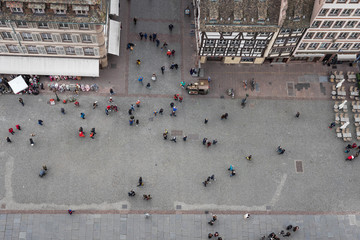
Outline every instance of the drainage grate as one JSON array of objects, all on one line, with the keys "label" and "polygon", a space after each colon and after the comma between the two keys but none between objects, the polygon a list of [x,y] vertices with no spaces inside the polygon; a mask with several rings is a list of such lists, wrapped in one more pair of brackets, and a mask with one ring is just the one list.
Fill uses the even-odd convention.
[{"label": "drainage grate", "polygon": [[298,173],[303,173],[303,166],[302,161],[295,161],[296,171]]},{"label": "drainage grate", "polygon": [[191,140],[199,140],[199,134],[188,134],[188,139]]},{"label": "drainage grate", "polygon": [[178,210],[182,209],[182,206],[180,205],[176,205],[176,209]]},{"label": "drainage grate", "polygon": [[182,130],[171,130],[171,136],[183,136],[183,134]]},{"label": "drainage grate", "polygon": [[122,209],[127,209],[127,204],[123,204],[122,207]]},{"label": "drainage grate", "polygon": [[287,84],[287,88],[288,96],[295,96],[294,91],[294,83],[292,82],[288,82]]}]

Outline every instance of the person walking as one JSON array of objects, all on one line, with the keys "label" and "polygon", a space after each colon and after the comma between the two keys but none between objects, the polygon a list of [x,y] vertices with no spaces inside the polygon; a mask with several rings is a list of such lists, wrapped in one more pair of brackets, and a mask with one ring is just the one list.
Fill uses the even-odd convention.
[{"label": "person walking", "polygon": [[42,126],[43,124],[43,120],[38,120],[38,124]]},{"label": "person walking", "polygon": [[13,128],[9,128],[8,132],[9,130],[9,134],[10,132],[13,136],[15,132],[14,132]]},{"label": "person walking", "polygon": [[95,129],[96,128],[92,128],[91,131],[92,133],[96,134]]},{"label": "person walking", "polygon": [[83,128],[81,126],[78,131],[80,132],[78,133],[83,132]]},{"label": "person walking", "polygon": [[135,122],[136,124],[137,127],[139,124],[139,120],[137,118]]},{"label": "person walking", "polygon": [[299,118],[300,114],[298,111],[295,116],[297,118]]},{"label": "person walking", "polygon": [[71,215],[76,211],[74,211],[70,209],[68,211],[69,216],[70,215]]},{"label": "person walking", "polygon": [[141,64],[141,60],[139,59],[138,60],[137,58],[136,63],[138,66]]},{"label": "person walking", "polygon": [[208,237],[210,240],[213,236],[213,234],[211,233],[210,234],[209,232]]},{"label": "person walking", "polygon": [[243,217],[245,218],[243,219],[249,219],[250,218],[250,214],[246,213],[246,215],[245,213]]},{"label": "person walking", "polygon": [[131,103],[130,109],[134,111],[135,111],[134,105],[132,104]]},{"label": "person walking", "polygon": [[157,115],[157,111],[155,109],[154,112],[153,111],[155,118]]},{"label": "person walking", "polygon": [[208,123],[208,119],[206,118],[205,117],[204,124],[207,124]]},{"label": "person walking", "polygon": [[84,132],[79,132],[79,137],[85,137]]},{"label": "person walking", "polygon": [[207,138],[204,138],[202,142],[204,146],[206,144],[207,140]]},{"label": "person walking", "polygon": [[147,83],[146,87],[147,89],[151,89],[151,84],[149,83]]},{"label": "person walking", "polygon": [[138,81],[142,86],[143,84],[143,77],[141,75],[138,79]]},{"label": "person walking", "polygon": [[110,90],[110,95],[113,95],[114,93],[113,89],[111,87],[110,89],[109,92]]},{"label": "person walking", "polygon": [[159,113],[161,115],[163,115],[163,108],[160,108]]},{"label": "person walking", "polygon": [[287,230],[289,231],[290,230],[294,227],[290,224],[290,225],[287,226],[286,229]]},{"label": "person walking", "polygon": [[137,20],[139,20],[135,17],[134,16],[133,21],[135,26],[137,24]]},{"label": "person walking", "polygon": [[142,40],[144,35],[141,31],[139,34],[140,38],[140,40]]},{"label": "person walking", "polygon": [[22,105],[23,106],[24,106],[24,102],[22,98],[19,98],[18,100]]},{"label": "person walking", "polygon": [[299,230],[299,226],[295,226],[293,229],[293,232],[297,232],[295,231]]},{"label": "person walking", "polygon": [[157,38],[156,40],[156,47],[158,47],[160,43],[160,42]]},{"label": "person walking", "polygon": [[154,33],[152,34],[153,42],[155,41],[157,37],[157,33]]},{"label": "person walking", "polygon": [[11,143],[12,142],[10,138],[8,136],[6,139],[8,143]]},{"label": "person walking", "polygon": [[187,139],[187,135],[183,136],[183,141],[186,141]]},{"label": "person walking", "polygon": [[85,119],[85,115],[86,114],[82,113],[80,115],[82,119]]},{"label": "person walking", "polygon": [[135,191],[134,190],[130,190],[130,192],[128,192],[128,196],[132,197],[135,196]]},{"label": "person walking", "polygon": [[252,155],[250,155],[245,158],[250,161],[252,159]]},{"label": "person walking", "polygon": [[128,112],[129,115],[132,115],[132,109],[129,109]]},{"label": "person walking", "polygon": [[147,39],[147,35],[148,37],[147,33],[144,33],[144,37],[146,41]]},{"label": "person walking", "polygon": [[175,144],[176,142],[176,136],[175,136],[170,140],[173,141]]},{"label": "person walking", "polygon": [[138,182],[138,186],[137,184],[138,187],[143,186],[144,186],[143,180],[141,176],[140,175]]},{"label": "person walking", "polygon": [[163,135],[164,140],[167,140],[167,133],[164,132]]},{"label": "person walking", "polygon": [[216,145],[218,141],[216,140],[218,139],[214,139],[212,143],[214,145]]},{"label": "person walking", "polygon": [[19,130],[21,130],[21,126],[18,124],[17,126],[16,124],[16,129]]},{"label": "person walking", "polygon": [[175,56],[175,50],[173,50],[175,49],[171,50],[171,55],[174,56]]},{"label": "person walking", "polygon": [[109,112],[107,108],[105,108],[105,114],[108,115],[109,115]]},{"label": "person walking", "polygon": [[164,74],[165,68],[165,66],[162,66],[161,69],[162,74]]},{"label": "person walking", "polygon": [[149,40],[152,41],[152,34],[149,34]]},{"label": "person walking", "polygon": [[209,140],[207,143],[207,148],[209,148],[211,146],[211,142]]},{"label": "person walking", "polygon": [[168,48],[167,55],[169,58],[170,58],[172,54],[171,50],[169,49]]},{"label": "person walking", "polygon": [[169,24],[168,29],[169,27],[169,29],[171,33],[174,27],[173,24]]},{"label": "person walking", "polygon": [[32,138],[30,138],[29,141],[30,141],[30,145],[33,146],[34,146],[34,142]]},{"label": "person walking", "polygon": [[95,135],[92,131],[90,134],[90,138],[94,139],[94,135]]},{"label": "person walking", "polygon": [[141,101],[138,99],[136,102],[136,105],[139,109]]}]

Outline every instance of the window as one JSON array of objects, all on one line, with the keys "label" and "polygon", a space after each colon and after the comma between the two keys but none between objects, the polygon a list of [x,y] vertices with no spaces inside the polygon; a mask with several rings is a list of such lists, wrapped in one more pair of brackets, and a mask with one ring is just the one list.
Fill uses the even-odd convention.
[{"label": "window", "polygon": [[206,47],[204,48],[203,49],[203,53],[206,54],[211,54],[212,52],[212,48]]},{"label": "window", "polygon": [[336,28],[340,28],[344,25],[345,21],[336,21],[333,27]]},{"label": "window", "polygon": [[346,3],[347,0],[337,0],[337,3]]},{"label": "window", "polygon": [[288,43],[296,43],[298,39],[299,38],[289,38],[288,41]]},{"label": "window", "polygon": [[240,41],[238,40],[231,40],[230,44],[233,45],[239,45],[240,43]]},{"label": "window", "polygon": [[82,41],[85,42],[91,42],[91,36],[89,35],[82,35]]},{"label": "window", "polygon": [[248,32],[247,31],[246,36],[252,37],[250,36],[255,36],[255,33],[253,32]]},{"label": "window", "polygon": [[315,38],[318,39],[323,39],[325,36],[325,32],[318,32],[317,34],[316,32]]},{"label": "window", "polygon": [[38,25],[39,28],[48,28],[48,24],[44,22],[39,22]]},{"label": "window", "polygon": [[24,32],[22,33],[21,34],[24,41],[32,41],[33,39],[31,34],[29,33]]},{"label": "window", "polygon": [[339,39],[343,39],[347,38],[348,34],[349,33],[343,32],[341,33],[340,33],[338,37]]},{"label": "window", "polygon": [[18,53],[19,51],[18,47],[14,45],[7,45],[7,46],[9,50],[9,52],[14,53]]},{"label": "window", "polygon": [[213,46],[215,44],[215,40],[206,40],[205,43],[206,46]]},{"label": "window", "polygon": [[45,10],[43,9],[34,8],[33,10],[32,8],[33,13],[36,14],[44,14],[45,12]]},{"label": "window", "polygon": [[327,34],[326,39],[334,39],[336,37],[337,33],[333,32],[331,32]]},{"label": "window", "polygon": [[314,35],[314,33],[313,32],[309,32],[305,35],[305,39],[312,39]]},{"label": "window", "polygon": [[285,41],[285,39],[277,39],[275,42],[275,44],[283,44]]},{"label": "window", "polygon": [[341,12],[341,16],[350,16],[353,10],[354,9],[344,9],[342,13]]},{"label": "window", "polygon": [[341,10],[342,9],[331,9],[330,13],[329,11],[329,16],[335,16],[339,15],[339,14]]},{"label": "window", "polygon": [[296,29],[291,33],[294,34],[299,34],[303,32],[303,29],[299,28],[301,29]]},{"label": "window", "polygon": [[358,0],[350,0],[350,3],[358,3],[360,1]]},{"label": "window", "polygon": [[82,10],[77,10],[75,11],[76,15],[87,15],[88,13],[88,11]]},{"label": "window", "polygon": [[350,34],[349,39],[357,39],[359,37],[359,33],[356,33],[354,32]]},{"label": "window", "polygon": [[310,43],[308,49],[316,49],[317,48],[319,44],[317,43]]},{"label": "window", "polygon": [[333,21],[324,21],[321,27],[324,28],[330,28],[333,23]]},{"label": "window", "polygon": [[257,43],[259,45],[266,45],[267,41],[263,40],[258,40]]},{"label": "window", "polygon": [[331,43],[330,49],[339,49],[337,48],[341,45],[338,43],[333,43],[332,45]]},{"label": "window", "polygon": [[238,49],[236,48],[229,48],[228,50],[228,54],[236,54]]},{"label": "window", "polygon": [[321,16],[325,16],[327,13],[329,9],[321,9],[318,15]]},{"label": "window", "polygon": [[[84,54],[87,55],[94,55],[94,49],[92,48],[84,48]],[[218,53],[218,49],[223,49],[222,53],[224,50],[224,48],[217,48],[216,50]]]},{"label": "window", "polygon": [[349,49],[352,44],[353,43],[344,43],[341,48],[342,49]]},{"label": "window", "polygon": [[55,9],[55,14],[60,15],[65,15],[66,14],[66,10],[62,9]]},{"label": "window", "polygon": [[291,29],[282,29],[280,32],[280,34],[289,34],[291,31]]},{"label": "window", "polygon": [[218,45],[222,46],[226,46],[227,44],[227,40],[221,39],[218,41]]},{"label": "window", "polygon": [[264,32],[260,32],[258,36],[261,37],[265,37],[269,36],[269,33]]},{"label": "window", "polygon": [[243,48],[242,51],[242,53],[249,54],[251,51],[251,49],[249,48]]},{"label": "window", "polygon": [[290,52],[294,49],[290,47],[288,48],[283,49],[283,52]]},{"label": "window", "polygon": [[62,36],[62,41],[67,42],[71,42],[72,40],[71,35],[69,34],[62,34],[61,38]]},{"label": "window", "polygon": [[262,49],[260,48],[256,48],[258,49],[254,49],[254,53],[259,54],[263,53],[262,52]]},{"label": "window", "polygon": [[75,48],[73,47],[65,47],[66,54],[69,55],[75,55]]},{"label": "window", "polygon": [[12,39],[11,33],[9,32],[2,32],[1,34],[3,39]]},{"label": "window", "polygon": [[330,43],[321,43],[319,47],[319,49],[327,49],[329,47]]},{"label": "window", "polygon": [[348,21],[345,26],[347,28],[351,28],[355,27],[355,26],[357,22],[358,21]]},{"label": "window", "polygon": [[11,8],[11,12],[14,13],[22,13],[23,12],[22,8]]},{"label": "window", "polygon": [[59,23],[59,28],[63,29],[66,28],[66,29],[70,27],[69,26],[67,23]]},{"label": "window", "polygon": [[316,28],[320,26],[321,22],[322,21],[314,21],[311,27],[314,28]]},{"label": "window", "polygon": [[37,50],[36,46],[27,46],[27,49],[29,53],[36,54],[38,53],[38,48]]},{"label": "window", "polygon": [[27,23],[23,21],[17,21],[16,23],[17,27],[22,28],[26,28],[27,27]]},{"label": "window", "polygon": [[53,46],[47,46],[45,47],[48,54],[56,54],[56,48]]},{"label": "window", "polygon": [[231,36],[232,34],[232,32],[222,32],[222,35],[225,36]]},{"label": "window", "polygon": [[354,13],[354,16],[360,16],[360,9],[356,9]]},{"label": "window", "polygon": [[6,22],[2,20],[0,22],[0,26],[6,26]]},{"label": "window", "polygon": [[246,40],[245,43],[245,45],[254,45],[254,40]]},{"label": "window", "polygon": [[305,49],[307,47],[308,43],[302,43],[299,45],[299,49]]},{"label": "window", "polygon": [[324,2],[329,3],[333,3],[334,0],[327,0]]},{"label": "window", "polygon": [[89,24],[79,24],[79,29],[84,30],[85,30],[89,29]]},{"label": "window", "polygon": [[51,34],[47,33],[41,33],[41,38],[42,36],[43,41],[52,41],[52,37]]},{"label": "window", "polygon": [[360,47],[360,43],[355,43],[352,48],[353,49],[359,49]]},{"label": "window", "polygon": [[270,53],[279,53],[280,52],[280,48],[276,48],[272,49],[272,52]]}]

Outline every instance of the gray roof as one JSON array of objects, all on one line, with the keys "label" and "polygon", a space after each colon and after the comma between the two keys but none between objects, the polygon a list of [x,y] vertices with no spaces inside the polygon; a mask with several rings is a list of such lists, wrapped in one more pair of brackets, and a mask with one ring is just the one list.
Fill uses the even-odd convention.
[{"label": "gray roof", "polygon": [[200,0],[200,31],[230,32],[237,31],[259,31],[261,32],[274,31],[278,25],[281,4],[281,0]]},{"label": "gray roof", "polygon": [[311,17],[313,9],[314,4],[314,0],[288,0],[288,7],[286,13],[286,17],[283,23],[282,27],[285,28],[297,29],[298,28],[304,28],[309,27]]}]

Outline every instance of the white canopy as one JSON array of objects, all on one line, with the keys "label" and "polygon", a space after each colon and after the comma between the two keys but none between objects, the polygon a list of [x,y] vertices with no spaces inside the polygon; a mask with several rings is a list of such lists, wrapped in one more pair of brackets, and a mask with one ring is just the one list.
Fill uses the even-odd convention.
[{"label": "white canopy", "polygon": [[110,5],[111,3],[110,8],[110,15],[114,15],[119,16],[119,0],[111,0]]},{"label": "white canopy", "polygon": [[337,59],[340,61],[355,61],[356,59],[356,54],[337,54]]},{"label": "white canopy", "polygon": [[14,93],[16,94],[28,88],[28,86],[22,76],[19,76],[17,77],[12,80],[8,82]]},{"label": "white canopy", "polygon": [[99,59],[69,58],[47,57],[30,57],[4,56],[0,56],[0,74],[19,74],[42,75],[54,75],[77,76],[82,76],[99,77]]},{"label": "white canopy", "polygon": [[109,31],[109,42],[108,53],[118,56],[119,56],[120,46],[120,39],[121,23],[113,20],[110,20]]}]

